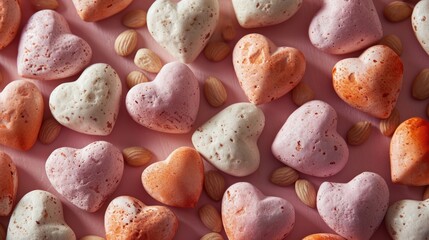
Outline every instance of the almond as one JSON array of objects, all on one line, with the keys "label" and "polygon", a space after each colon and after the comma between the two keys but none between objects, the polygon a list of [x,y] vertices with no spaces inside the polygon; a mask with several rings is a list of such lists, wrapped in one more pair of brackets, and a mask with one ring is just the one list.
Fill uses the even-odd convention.
[{"label": "almond", "polygon": [[85,236],[79,239],[82,240],[104,240],[104,238],[98,236],[92,235],[89,235]]},{"label": "almond", "polygon": [[131,166],[137,167],[142,166],[146,164],[151,160],[152,156],[152,152],[145,148],[141,147],[130,147],[123,149],[123,151],[122,151],[125,162]]},{"label": "almond", "polygon": [[229,54],[231,51],[231,47],[230,49],[229,45],[224,42],[220,41],[216,41],[218,42],[209,42],[205,48],[204,50],[204,54],[208,60],[212,61],[217,62],[224,60]]},{"label": "almond", "polygon": [[298,181],[299,176],[298,172],[292,168],[285,166],[286,167],[281,167],[273,171],[271,175],[270,181],[274,184],[281,186],[288,186],[296,182],[297,179]]},{"label": "almond", "polygon": [[6,238],[6,232],[2,224],[0,224],[0,240],[5,240]]},{"label": "almond", "polygon": [[30,1],[32,5],[36,10],[40,10],[47,9],[53,10],[57,9],[59,5],[57,0],[32,0]]},{"label": "almond", "polygon": [[316,190],[312,183],[307,180],[303,179],[300,179],[295,182],[295,191],[298,197],[303,203],[312,208],[316,208]]},{"label": "almond", "polygon": [[429,198],[429,186],[426,186],[423,193],[423,200],[425,200]]},{"label": "almond", "polygon": [[388,3],[385,7],[383,13],[385,18],[390,21],[393,22],[399,22],[404,20],[411,16],[412,12],[412,9],[410,5],[403,1],[395,1]]},{"label": "almond", "polygon": [[208,229],[214,232],[220,232],[222,229],[222,222],[220,213],[216,210],[216,208],[209,204],[207,204],[202,206],[199,210],[199,215],[202,222]]},{"label": "almond", "polygon": [[400,57],[403,51],[403,46],[401,41],[399,37],[393,34],[392,34],[384,36],[380,41],[379,44],[387,46],[393,50]]},{"label": "almond", "polygon": [[314,100],[314,92],[306,83],[300,82],[297,86],[293,88],[292,93],[292,101],[298,106],[300,106],[309,101]]},{"label": "almond", "polygon": [[148,79],[145,74],[139,71],[133,71],[129,73],[126,78],[126,82],[129,89],[130,89],[134,86],[141,83],[148,82]]},{"label": "almond", "polygon": [[225,26],[225,27],[222,31],[222,36],[225,41],[230,41],[235,39],[237,34],[236,31],[236,30],[233,25],[229,24]]},{"label": "almond", "polygon": [[413,82],[412,89],[412,96],[417,99],[419,100],[423,100],[428,98],[429,96],[429,68],[425,68],[420,72],[414,80]]},{"label": "almond", "polygon": [[209,233],[200,238],[200,240],[224,240],[223,236],[218,233],[214,232],[210,233]]},{"label": "almond", "polygon": [[141,9],[135,9],[126,13],[122,18],[122,24],[127,27],[130,28],[139,28],[145,26],[146,22],[146,18],[147,14],[146,11],[145,11]]},{"label": "almond", "polygon": [[126,30],[120,34],[118,36],[115,41],[114,46],[114,48],[116,52],[119,56],[127,56],[133,52],[136,49],[138,41],[138,34],[135,30],[129,29],[130,30]]},{"label": "almond", "polygon": [[222,198],[225,191],[225,180],[223,176],[218,171],[214,170],[210,170],[210,171],[205,172],[204,185],[205,190],[208,196],[212,199],[216,201],[220,201]]},{"label": "almond", "polygon": [[40,142],[44,144],[49,144],[55,141],[58,136],[59,136],[62,126],[53,118],[48,118],[43,121],[39,131],[39,133],[38,137]]},{"label": "almond", "polygon": [[394,108],[390,116],[386,119],[384,119],[380,120],[379,128],[382,134],[386,136],[391,136],[399,125],[400,123],[400,116],[399,112],[397,108]]},{"label": "almond", "polygon": [[218,107],[224,104],[227,98],[227,94],[226,90],[224,86],[220,80],[214,77],[209,77],[205,80],[204,85],[204,91],[206,99],[210,105],[214,107]]},{"label": "almond", "polygon": [[161,60],[157,54],[151,50],[146,48],[142,48],[137,51],[137,52],[134,59],[134,63],[135,63],[137,67],[141,68],[141,69],[151,73],[158,73],[162,67],[163,65]]},{"label": "almond", "polygon": [[349,145],[355,145],[355,146],[363,144],[369,137],[371,133],[371,123],[367,121],[360,121],[355,124],[348,130],[347,135],[347,141]]}]

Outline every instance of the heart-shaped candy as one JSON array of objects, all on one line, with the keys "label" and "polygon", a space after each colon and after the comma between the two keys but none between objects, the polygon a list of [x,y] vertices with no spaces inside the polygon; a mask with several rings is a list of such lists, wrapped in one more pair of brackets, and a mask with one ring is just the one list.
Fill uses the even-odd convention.
[{"label": "heart-shaped candy", "polygon": [[151,82],[139,84],[128,91],[126,98],[126,106],[130,115],[135,121],[144,126],[153,130],[169,133],[186,133],[191,130],[198,114],[200,98],[200,93],[198,81],[191,70],[185,64],[178,62],[173,62],[165,65],[158,74],[156,78]]},{"label": "heart-shaped candy", "polygon": [[171,210],[164,206],[147,206],[142,202],[134,197],[126,196],[121,196],[112,200],[108,206],[105,213],[104,218],[106,234],[106,239],[156,239],[169,240],[174,238],[178,228],[179,222],[175,214]]},{"label": "heart-shaped candy", "polygon": [[121,180],[124,167],[122,152],[110,143],[103,141],[96,141],[81,149],[76,149],[68,147],[59,148],[53,151],[48,158],[45,165],[46,174],[53,187],[65,198],[79,208],[89,212],[94,212],[98,210],[109,196],[115,191]]},{"label": "heart-shaped candy", "polygon": [[254,172],[258,169],[260,161],[260,156],[257,141],[265,125],[265,117],[261,109],[251,103],[237,103],[227,107],[209,120],[195,131],[192,137],[192,142],[196,149],[201,153],[204,158],[221,171],[234,176],[247,176]]},{"label": "heart-shaped candy", "polygon": [[233,65],[240,85],[250,102],[257,104],[267,103],[283,96],[295,87],[301,80],[304,74],[306,67],[306,61],[304,55],[297,49],[289,47],[276,47],[272,41],[262,35],[253,33],[246,35],[238,41],[233,51]]},{"label": "heart-shaped candy", "polygon": [[346,240],[346,239],[340,236],[335,234],[325,233],[315,233],[317,234],[312,234],[305,237],[301,240]]},{"label": "heart-shaped candy", "polygon": [[350,182],[343,184],[339,183],[325,182],[320,185],[317,195],[317,209],[320,215],[327,225],[337,233],[347,239],[358,239],[362,240],[369,239],[377,229],[381,223],[387,210],[389,203],[389,189],[384,179],[377,174],[369,172],[364,172],[355,177]]},{"label": "heart-shaped candy", "polygon": [[272,145],[272,153],[278,160],[295,169],[306,174],[319,177],[327,177],[335,174],[342,170],[348,161],[349,153],[347,144],[343,138],[337,133],[337,115],[335,110],[328,104],[322,101],[316,100],[306,103],[292,113],[288,118],[276,136]]},{"label": "heart-shaped candy", "polygon": [[98,63],[88,67],[76,81],[61,84],[52,91],[49,100],[49,104],[52,114],[59,123],[69,128],[78,132],[93,135],[107,135],[111,133],[115,124],[119,112],[120,100],[122,92],[121,81],[114,69],[109,65],[102,63]]},{"label": "heart-shaped candy", "polygon": [[85,40],[72,34],[65,18],[60,14],[52,10],[44,10],[34,13],[28,21],[22,32],[18,50],[17,65],[18,74],[24,77],[42,80],[54,80],[69,77],[78,73],[88,65],[92,56],[92,52],[91,48]]},{"label": "heart-shaped candy", "polygon": [[150,33],[154,39],[174,57],[184,63],[191,63],[196,59],[205,46],[215,30],[219,16],[219,5],[218,0],[182,0],[178,2],[174,0],[158,0],[152,4],[147,13],[147,26]]},{"label": "heart-shaped candy", "polygon": [[11,212],[13,208],[15,201],[18,185],[18,178],[17,169],[15,165],[11,159],[6,153],[0,151],[0,216],[8,216]]},{"label": "heart-shaped candy", "polygon": [[12,42],[16,35],[21,21],[21,9],[18,0],[0,0],[0,17],[1,15],[0,22],[0,50],[8,46]]},{"label": "heart-shaped candy", "polygon": [[278,197],[266,196],[258,189],[251,184],[246,182],[239,182],[230,186],[226,191],[222,200],[222,207],[221,212],[223,225],[227,236],[230,240],[236,240],[241,239],[252,240],[267,239],[280,240],[285,238],[293,228],[295,221],[295,212],[293,206],[286,200]]},{"label": "heart-shaped candy", "polygon": [[43,118],[44,106],[42,94],[34,84],[25,80],[15,80],[8,84],[3,90],[0,95],[0,144],[17,149],[24,150],[28,150],[35,144]]},{"label": "heart-shaped candy", "polygon": [[240,25],[245,28],[252,28],[269,26],[277,24],[285,21],[292,17],[300,8],[302,4],[302,0],[289,0],[283,1],[275,0],[277,1],[267,0],[232,0],[234,11],[237,19]]},{"label": "heart-shaped candy", "polygon": [[429,21],[426,20],[429,16],[429,0],[423,0],[418,2],[417,3],[414,8],[412,13],[411,20],[412,26],[417,39],[422,47],[426,52],[428,55],[429,53]]},{"label": "heart-shaped candy", "polygon": [[401,89],[403,76],[403,65],[399,56],[389,47],[382,45],[377,45],[369,48],[357,58],[350,58],[342,60],[336,63],[332,71],[333,81],[334,88],[339,97],[352,107],[367,113],[375,117],[384,119],[389,117],[395,105]]},{"label": "heart-shaped candy", "polygon": [[89,22],[93,22],[101,20],[109,17],[121,11],[127,7],[134,0],[96,0],[98,1],[90,0],[72,0],[78,14],[82,20]]},{"label": "heart-shaped candy", "polygon": [[73,231],[64,220],[63,214],[63,210],[61,202],[56,196],[48,192],[40,190],[34,190],[24,195],[15,208],[10,219],[8,227],[6,240],[42,239],[52,239],[73,240],[77,239]]},{"label": "heart-shaped candy", "polygon": [[385,217],[386,227],[390,235],[393,240],[414,239],[429,239],[429,230],[428,226],[429,218],[429,200],[420,201],[410,200],[403,200],[396,202],[390,206]]},{"label": "heart-shaped candy", "polygon": [[429,185],[429,168],[427,167],[429,160],[429,123],[428,121],[418,117],[413,117],[401,123],[393,134],[390,145],[390,153],[391,175],[392,182],[409,185],[420,186]]},{"label": "heart-shaped candy", "polygon": [[204,178],[204,169],[203,162],[199,154],[195,149],[188,147],[180,147],[172,152],[165,161],[156,162],[152,164],[143,171],[142,176],[142,183],[144,188],[152,197],[160,202],[170,206],[179,207],[194,207],[198,201],[202,190]]},{"label": "heart-shaped candy", "polygon": [[331,54],[343,54],[353,52],[367,47],[373,44],[382,38],[383,34],[382,26],[376,10],[372,0],[363,0],[341,1],[324,0],[322,7],[312,20],[309,27],[309,36],[312,44],[317,48]]}]

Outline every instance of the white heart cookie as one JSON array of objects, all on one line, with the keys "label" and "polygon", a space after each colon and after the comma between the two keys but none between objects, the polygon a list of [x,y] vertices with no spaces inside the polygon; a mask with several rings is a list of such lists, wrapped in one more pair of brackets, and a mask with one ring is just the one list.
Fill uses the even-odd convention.
[{"label": "white heart cookie", "polygon": [[412,27],[417,38],[420,44],[427,54],[429,54],[429,22],[427,19],[429,16],[429,0],[422,0],[417,3],[414,8],[412,14],[411,19]]},{"label": "white heart cookie", "polygon": [[222,171],[228,174],[239,177],[248,175],[256,171],[259,166],[260,160],[259,150],[257,145],[257,141],[265,125],[265,117],[261,109],[250,103],[236,103],[226,108],[213,117],[195,131],[192,137],[193,144],[203,157],[217,168]]},{"label": "white heart cookie", "polygon": [[219,16],[219,5],[218,0],[182,0],[178,2],[171,0],[158,0],[152,4],[147,13],[147,26],[149,31],[153,38],[173,56],[177,59],[184,63],[191,63],[196,59],[207,43],[216,28]]},{"label": "white heart cookie", "polygon": [[88,67],[76,81],[62,84],[55,88],[52,92],[49,99],[49,106],[53,116],[60,124],[78,132],[93,135],[107,135],[111,133],[115,124],[119,110],[120,103],[120,99],[122,91],[121,81],[116,72],[109,64],[99,63]]}]

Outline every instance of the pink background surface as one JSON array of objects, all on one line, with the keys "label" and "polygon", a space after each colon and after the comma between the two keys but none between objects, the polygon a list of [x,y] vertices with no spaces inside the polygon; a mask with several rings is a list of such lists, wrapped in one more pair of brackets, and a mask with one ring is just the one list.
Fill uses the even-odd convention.
[{"label": "pink background surface", "polygon": [[[47,190],[59,197],[63,203],[65,219],[75,232],[79,238],[89,234],[104,236],[103,216],[108,203],[115,197],[123,195],[131,195],[141,200],[148,205],[160,205],[153,199],[144,191],[140,179],[144,167],[136,167],[125,166],[124,175],[118,188],[97,213],[88,213],[78,209],[59,195],[49,183],[44,170],[44,164],[47,158],[54,149],[65,146],[81,148],[96,140],[107,140],[121,149],[131,146],[140,145],[154,151],[154,161],[164,160],[175,148],[182,146],[192,146],[190,134],[176,135],[154,132],[139,125],[131,119],[126,111],[124,101],[126,93],[125,77],[130,71],[138,69],[133,63],[134,54],[128,57],[120,57],[115,54],[113,47],[116,36],[127,28],[121,24],[120,18],[128,11],[135,8],[141,8],[147,10],[153,1],[136,0],[124,11],[111,18],[95,23],[86,23],[80,19],[70,1],[60,1],[60,7],[56,10],[67,19],[73,33],[85,39],[91,46],[94,53],[91,63],[108,63],[117,71],[123,82],[123,92],[119,117],[112,133],[106,137],[91,136],[82,134],[63,128],[59,137],[53,144],[45,145],[37,142],[30,151],[23,152],[0,146],[0,149],[10,155],[18,168],[19,182],[17,201],[26,193],[35,189]],[[338,56],[323,53],[312,46],[308,37],[308,27],[312,18],[320,6],[320,0],[304,0],[302,7],[294,17],[285,22],[275,26],[248,30],[240,28],[233,14],[230,0],[219,0],[222,7],[220,27],[230,20],[238,29],[238,37],[229,43],[232,48],[242,35],[254,32],[264,34],[279,46],[288,46],[300,49],[307,58],[307,69],[303,79],[315,92],[316,98],[325,101],[334,107],[338,114],[338,131],[344,137],[348,129],[357,121],[367,120],[373,123],[372,134],[368,141],[357,147],[350,146],[349,162],[343,170],[335,176],[327,178],[318,178],[300,174],[301,178],[309,179],[317,188],[323,181],[347,182],[363,171],[373,171],[383,176],[389,186],[391,203],[401,199],[422,199],[423,187],[411,187],[392,184],[390,180],[389,159],[389,146],[390,138],[383,136],[377,128],[380,121],[350,107],[340,100],[332,88],[331,71],[336,62],[347,57],[357,57],[361,52]],[[288,239],[299,239],[309,234],[319,232],[332,232],[319,216],[316,210],[308,207],[299,201],[293,187],[279,187],[268,182],[271,172],[282,165],[271,153],[271,145],[276,134],[287,118],[297,107],[291,100],[291,96],[288,94],[279,100],[260,106],[266,117],[266,126],[258,142],[261,158],[260,168],[250,176],[239,178],[224,175],[228,186],[236,182],[245,181],[252,183],[265,194],[285,198],[294,205],[296,213],[296,223]],[[404,45],[403,61],[404,65],[404,77],[403,86],[397,105],[400,112],[402,121],[414,116],[426,117],[425,112],[427,101],[412,100],[411,87],[413,79],[427,64],[429,57],[422,49],[414,36],[409,19],[399,23],[389,23],[383,18],[382,11],[388,0],[374,1],[386,35],[394,33],[399,36]],[[222,109],[230,104],[247,100],[239,85],[232,67],[231,56],[219,63],[210,62],[201,54],[195,62],[189,65],[202,85],[205,78],[215,76],[222,80],[228,92],[228,99],[226,104],[219,108],[210,107],[202,95],[198,117],[195,126],[199,126]],[[197,206],[193,209],[171,208],[179,218],[180,224],[176,239],[198,239],[210,231],[199,221],[198,208],[204,204],[211,203],[220,210],[220,202],[214,202],[203,192]],[[5,80],[0,84],[2,90],[7,83],[20,78],[16,72],[16,62],[19,35],[10,46],[0,51],[0,67]],[[159,54],[165,63],[175,60],[157,45],[148,32],[146,27],[138,29],[140,35],[138,46],[152,49]],[[45,117],[51,116],[47,104],[50,92],[60,83],[77,79],[76,76],[70,79],[48,82],[34,81],[43,93],[46,107]],[[23,1],[23,19],[20,30],[34,11],[29,5],[29,1]],[[389,239],[384,222],[374,235],[373,239]],[[0,223],[6,227],[9,217],[0,217]],[[213,37],[220,39],[220,34],[218,30]],[[156,75],[148,74],[152,80]],[[212,168],[206,163],[206,170]]]}]

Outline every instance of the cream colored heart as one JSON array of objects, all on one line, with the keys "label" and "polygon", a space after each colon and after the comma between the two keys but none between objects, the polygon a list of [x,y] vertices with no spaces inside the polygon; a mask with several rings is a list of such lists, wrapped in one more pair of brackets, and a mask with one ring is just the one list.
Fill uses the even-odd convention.
[{"label": "cream colored heart", "polygon": [[422,47],[426,52],[428,55],[429,53],[429,19],[428,21],[429,15],[429,0],[422,0],[417,3],[414,8],[412,13],[411,20],[412,26],[417,39]]}]

